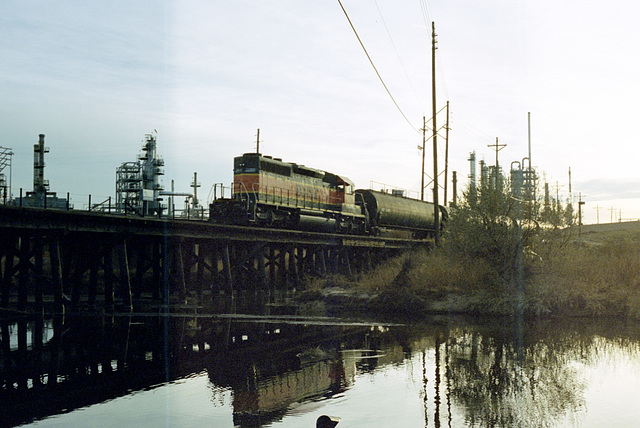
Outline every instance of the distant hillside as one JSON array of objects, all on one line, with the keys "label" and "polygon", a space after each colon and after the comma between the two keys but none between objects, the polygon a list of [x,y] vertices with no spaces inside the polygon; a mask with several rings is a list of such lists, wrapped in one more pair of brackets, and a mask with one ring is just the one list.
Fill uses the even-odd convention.
[{"label": "distant hillside", "polygon": [[580,232],[580,238],[585,240],[598,241],[606,240],[612,238],[626,236],[640,235],[640,221],[630,221],[626,222],[606,223],[597,224],[582,225],[580,229],[576,226],[572,230],[573,237],[577,237]]}]

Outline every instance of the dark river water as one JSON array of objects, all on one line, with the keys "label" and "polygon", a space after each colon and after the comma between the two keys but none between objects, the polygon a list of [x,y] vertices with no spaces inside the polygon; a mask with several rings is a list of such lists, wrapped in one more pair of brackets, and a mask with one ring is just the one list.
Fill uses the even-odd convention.
[{"label": "dark river water", "polygon": [[341,418],[338,428],[359,427],[625,427],[640,425],[640,325],[613,320],[588,320],[520,322],[509,319],[473,319],[443,316],[412,322],[387,322],[342,315],[328,316],[318,304],[301,307],[278,304],[254,304],[246,306],[235,304],[216,311],[190,308],[171,314],[159,311],[103,316],[59,316],[42,319],[28,318],[1,323],[0,396],[0,426],[168,427],[315,427],[315,419],[323,413]]}]

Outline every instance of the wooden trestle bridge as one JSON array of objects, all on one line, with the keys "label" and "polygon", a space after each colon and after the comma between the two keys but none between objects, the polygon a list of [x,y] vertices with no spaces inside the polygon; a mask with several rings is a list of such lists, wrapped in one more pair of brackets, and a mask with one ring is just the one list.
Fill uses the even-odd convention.
[{"label": "wooden trestle bridge", "polygon": [[22,311],[42,311],[45,307],[78,309],[82,307],[132,308],[137,300],[154,300],[160,302],[183,301],[190,296],[202,299],[203,295],[240,290],[293,288],[306,277],[340,273],[352,275],[366,271],[381,260],[417,245],[426,245],[411,240],[220,225],[203,220],[184,220],[118,215],[83,211],[0,206],[0,308]]}]

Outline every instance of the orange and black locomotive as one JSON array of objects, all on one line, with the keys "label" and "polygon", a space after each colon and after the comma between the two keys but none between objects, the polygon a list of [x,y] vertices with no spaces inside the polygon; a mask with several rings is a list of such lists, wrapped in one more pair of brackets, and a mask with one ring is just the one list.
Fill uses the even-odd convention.
[{"label": "orange and black locomotive", "polygon": [[[400,196],[371,190],[356,190],[352,181],[342,176],[255,153],[247,153],[234,159],[234,180],[232,197],[215,200],[210,206],[210,220],[218,223],[246,225],[271,226],[327,232],[377,235],[387,230],[401,230],[412,233],[414,237],[423,238],[433,232],[434,216],[434,204]],[[444,207],[440,207],[439,214],[444,221],[447,214]]]}]

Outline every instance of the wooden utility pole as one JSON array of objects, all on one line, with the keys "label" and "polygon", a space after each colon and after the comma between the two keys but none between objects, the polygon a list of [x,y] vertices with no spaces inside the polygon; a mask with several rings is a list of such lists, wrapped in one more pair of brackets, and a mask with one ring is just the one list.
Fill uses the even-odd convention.
[{"label": "wooden utility pole", "polygon": [[448,200],[447,196],[448,182],[448,162],[449,140],[449,102],[448,100],[446,105],[447,113],[446,119],[445,136],[445,168],[444,181],[445,179],[444,186],[444,201],[443,205],[447,206],[447,202]]},{"label": "wooden utility pole", "polygon": [[423,125],[422,129],[423,133],[422,138],[422,158],[421,181],[421,200],[424,201],[424,190],[425,186],[424,182],[425,172],[425,163],[426,141],[426,119],[424,115],[423,118]]},{"label": "wooden utility pole", "polygon": [[257,131],[256,148],[256,153],[259,154],[260,152],[259,145],[260,147],[260,130],[258,127]]},{"label": "wooden utility pole", "polygon": [[573,198],[572,191],[572,182],[571,171],[571,167],[568,168],[569,186],[569,198],[572,204],[573,202],[572,196]]},{"label": "wooden utility pole", "polygon": [[457,205],[457,171],[452,171],[452,199],[451,206],[456,207]]},{"label": "wooden utility pole", "polygon": [[582,224],[582,207],[585,203],[582,199],[581,193],[579,193],[578,208],[578,223],[580,227]]},{"label": "wooden utility pole", "polygon": [[[427,123],[425,115],[423,116],[422,137],[422,144],[418,146],[418,149],[422,151],[421,185],[420,199],[424,201],[424,189],[431,185],[433,180],[429,174],[425,174],[425,162],[426,152],[425,150],[427,141],[433,137],[439,130],[433,130],[432,135],[427,138],[426,134],[427,128],[426,123]],[[435,116],[439,114],[449,106],[447,105],[439,110],[433,115]],[[447,149],[447,154],[445,157],[445,161],[448,165],[448,147]],[[425,185],[425,176],[431,180]],[[448,127],[448,116],[447,118],[447,124],[440,129]],[[446,187],[445,190],[445,201],[443,205],[446,205]],[[446,174],[446,170],[439,174],[445,173]],[[446,175],[445,176],[445,183],[446,181]]]},{"label": "wooden utility pole", "polygon": [[495,150],[496,154],[495,164],[496,170],[496,174],[498,173],[499,165],[499,161],[498,152],[507,146],[506,144],[499,144],[498,141],[498,137],[496,137],[496,141],[495,144],[488,145],[489,148],[493,148]]},{"label": "wooden utility pole", "polygon": [[433,138],[434,175],[434,235],[435,245],[439,247],[440,239],[440,213],[438,193],[439,193],[438,184],[437,150],[437,131],[436,118],[437,114],[436,107],[436,81],[435,72],[436,68],[435,63],[436,41],[435,22],[432,22],[432,90]]},{"label": "wooden utility pole", "polygon": [[495,163],[495,169],[493,173],[494,177],[492,178],[490,173],[488,178],[489,180],[488,182],[490,186],[495,186],[495,188],[499,188],[499,187],[502,182],[500,176],[499,161],[498,152],[508,145],[504,144],[498,144],[498,137],[496,137],[496,143],[488,146],[489,148],[493,148],[496,154]]},{"label": "wooden utility pole", "polygon": [[554,188],[555,188],[556,192],[555,207],[555,211],[559,216],[561,206],[559,196],[559,188],[564,187],[563,185],[559,185],[557,180],[555,186],[550,186]]},{"label": "wooden utility pole", "polygon": [[582,207],[585,203],[582,199],[581,193],[579,193],[578,212],[578,218],[579,232],[579,236],[581,235],[582,217]]}]

